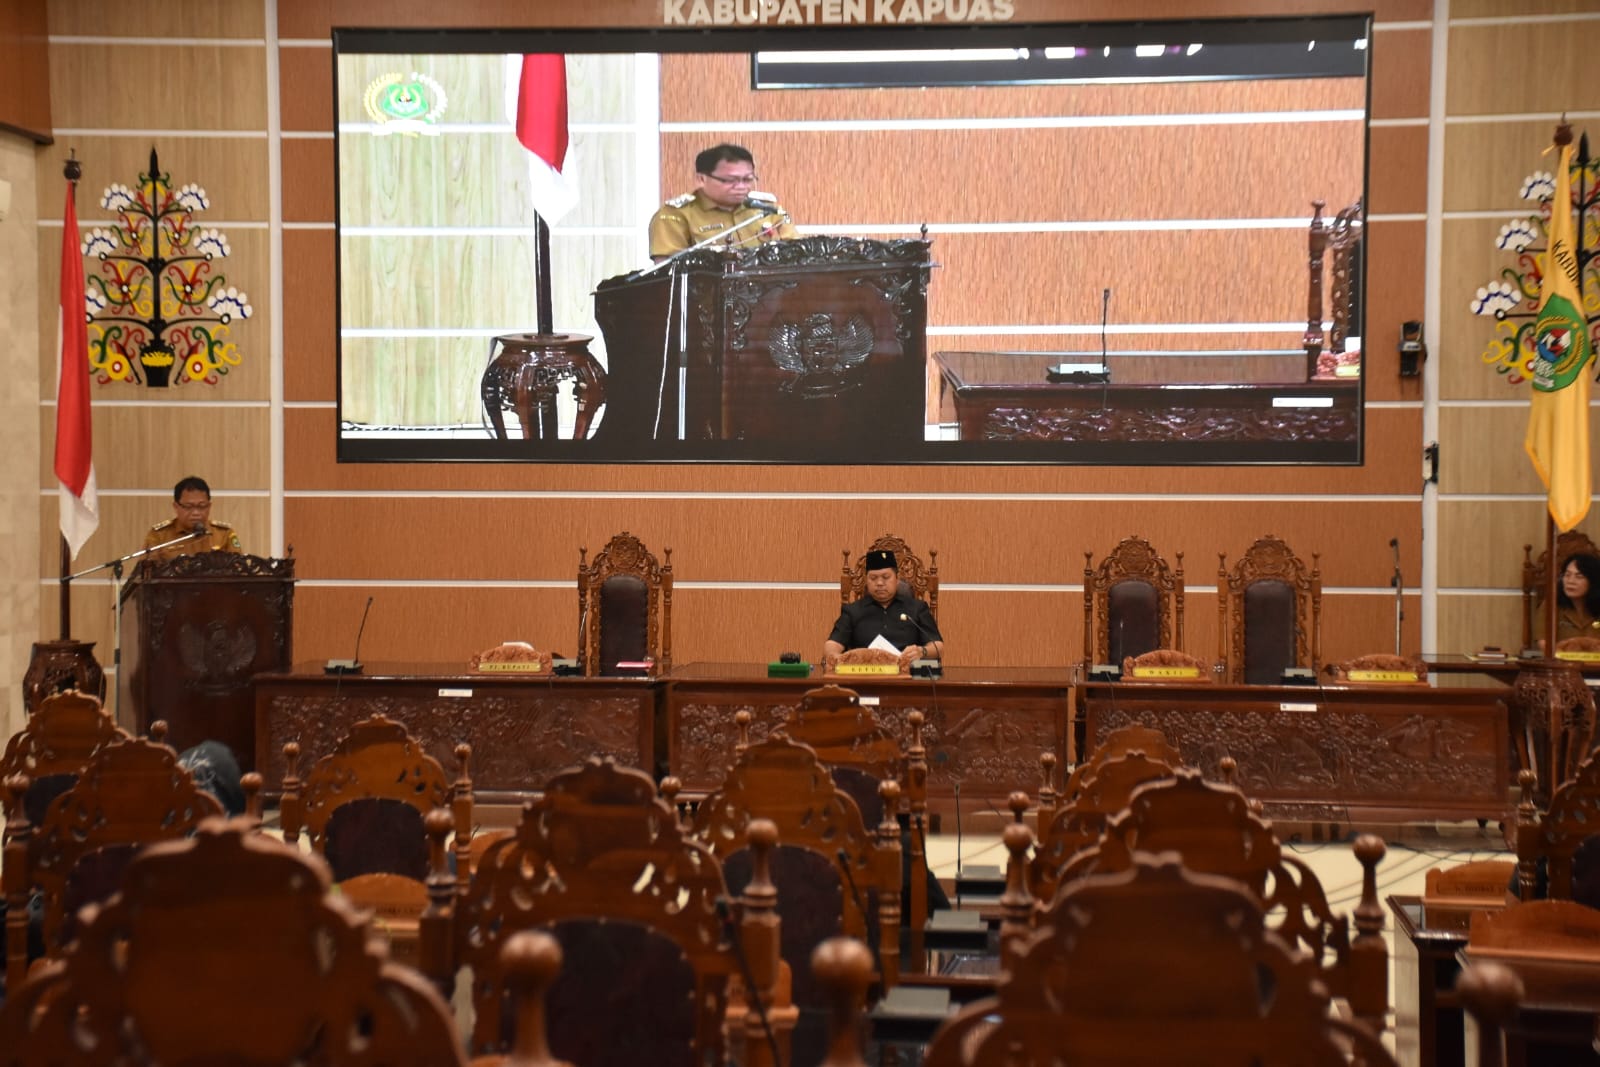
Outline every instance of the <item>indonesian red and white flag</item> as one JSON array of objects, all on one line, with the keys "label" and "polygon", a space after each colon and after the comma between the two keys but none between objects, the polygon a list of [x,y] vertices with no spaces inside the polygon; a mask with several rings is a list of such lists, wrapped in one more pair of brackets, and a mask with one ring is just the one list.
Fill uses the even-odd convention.
[{"label": "indonesian red and white flag", "polygon": [[67,184],[61,257],[59,322],[60,339],[54,468],[59,483],[60,529],[74,559],[98,526],[97,484],[93,465],[84,269],[74,198],[74,183]]},{"label": "indonesian red and white flag", "polygon": [[578,202],[578,187],[570,165],[566,67],[564,54],[530,54],[508,57],[507,106],[518,140],[529,153],[530,195],[534,209],[547,224],[552,224],[572,210]]}]

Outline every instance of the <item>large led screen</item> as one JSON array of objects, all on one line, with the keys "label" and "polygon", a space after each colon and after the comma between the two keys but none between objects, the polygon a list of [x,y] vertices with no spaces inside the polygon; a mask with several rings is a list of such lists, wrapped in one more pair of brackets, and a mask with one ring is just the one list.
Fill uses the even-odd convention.
[{"label": "large led screen", "polygon": [[[339,448],[341,461],[1194,464],[1362,462],[1361,264],[1368,107],[1367,17],[1174,23],[874,27],[822,30],[437,32],[336,30]],[[647,225],[665,201],[687,202],[709,180],[695,172],[696,153],[727,142],[754,154],[741,248],[722,235],[669,260],[652,259]],[[565,80],[566,152],[556,177],[540,154],[549,155],[552,71]]]}]

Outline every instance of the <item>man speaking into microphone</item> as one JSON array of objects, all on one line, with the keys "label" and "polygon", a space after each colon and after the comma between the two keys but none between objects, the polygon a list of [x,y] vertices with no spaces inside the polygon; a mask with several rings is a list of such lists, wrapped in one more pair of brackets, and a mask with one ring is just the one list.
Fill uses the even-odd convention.
[{"label": "man speaking into microphone", "polygon": [[915,659],[942,659],[943,640],[929,606],[912,595],[911,589],[900,584],[896,557],[892,551],[874,550],[866,555],[865,595],[843,609],[825,645],[825,653],[838,654],[851,649],[868,647],[880,636],[901,651],[910,651]]},{"label": "man speaking into microphone", "polygon": [[190,476],[178,481],[173,492],[173,518],[154,525],[147,533],[143,548],[150,549],[165,546],[146,557],[155,562],[164,562],[178,556],[214,551],[243,553],[239,537],[229,524],[210,520],[211,496],[208,484],[199,477]]},{"label": "man speaking into microphone", "polygon": [[797,238],[801,236],[774,197],[754,190],[758,181],[752,154],[740,145],[723,143],[701,151],[695,158],[696,190],[671,198],[652,216],[649,226],[650,254],[656,261],[694,246],[724,231],[732,231],[728,237],[735,248],[746,248],[773,240]]}]

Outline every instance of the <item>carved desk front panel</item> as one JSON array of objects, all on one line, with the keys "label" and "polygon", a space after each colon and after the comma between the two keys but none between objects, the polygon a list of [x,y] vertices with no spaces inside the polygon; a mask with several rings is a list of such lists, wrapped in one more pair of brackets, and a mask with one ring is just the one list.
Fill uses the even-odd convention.
[{"label": "carved desk front panel", "polygon": [[652,771],[652,740],[657,688],[647,679],[470,675],[441,664],[369,665],[361,676],[326,676],[318,665],[301,665],[291,674],[263,675],[256,678],[257,763],[269,794],[279,793],[284,770],[283,745],[293,740],[301,745],[303,770],[328,753],[355,722],[379,712],[403,724],[453,776],[455,745],[464,742],[473,746],[470,770],[477,797],[490,803],[541,789],[552,775],[593,755],[610,756],[629,765]]},{"label": "carved desk front panel", "polygon": [[1040,753],[1063,751],[1071,678],[1066,669],[950,668],[939,681],[906,677],[767,679],[763,670],[744,665],[691,664],[668,677],[666,703],[669,771],[681,778],[685,791],[709,790],[720,784],[731,762],[737,736],[734,718],[740,709],[752,713],[751,741],[763,739],[796,709],[804,692],[831,681],[859,692],[882,726],[905,743],[911,732],[905,718],[913,709],[924,713],[930,800],[953,799],[957,783],[977,811],[987,801],[1003,811],[1006,796],[1013,790],[1037,791]]},{"label": "carved desk front panel", "polygon": [[1112,730],[1134,723],[1159,728],[1190,763],[1211,776],[1220,776],[1219,763],[1227,755],[1238,761],[1237,783],[1247,794],[1264,802],[1270,816],[1343,821],[1355,813],[1399,812],[1411,816],[1499,818],[1505,811],[1509,786],[1507,693],[1504,689],[1431,688],[1427,686],[1359,687],[1296,687],[1228,685],[1129,684],[1085,684],[1077,693],[1090,751]]}]

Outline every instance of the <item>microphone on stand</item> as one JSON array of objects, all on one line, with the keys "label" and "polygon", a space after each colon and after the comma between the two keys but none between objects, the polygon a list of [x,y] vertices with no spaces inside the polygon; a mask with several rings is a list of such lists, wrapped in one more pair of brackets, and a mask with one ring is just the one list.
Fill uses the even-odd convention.
[{"label": "microphone on stand", "polygon": [[1402,644],[1403,602],[1403,582],[1400,564],[1400,554],[1398,546],[1398,538],[1391,538],[1389,544],[1393,551],[1394,563],[1394,570],[1391,580],[1391,586],[1396,590],[1395,617],[1395,655],[1400,657]]},{"label": "microphone on stand", "polygon": [[[934,677],[942,673],[942,665],[938,658],[926,656],[926,645],[929,635],[918,619],[902,611],[899,616],[900,620],[909,624],[914,628],[925,653],[924,658],[913,661],[910,672],[915,676]],[[942,642],[942,638],[934,635],[933,640]]]},{"label": "microphone on stand", "polygon": [[356,637],[353,657],[349,659],[329,659],[324,668],[326,674],[339,675],[362,673],[362,665],[359,660],[359,648],[374,597],[369,595],[363,613]]},{"label": "microphone on stand", "polygon": [[1111,288],[1106,286],[1103,290],[1102,307],[1102,361],[1101,365],[1102,375],[1102,410],[1106,409],[1108,402],[1108,391],[1110,375],[1108,361],[1108,338],[1109,304],[1111,296]]}]

